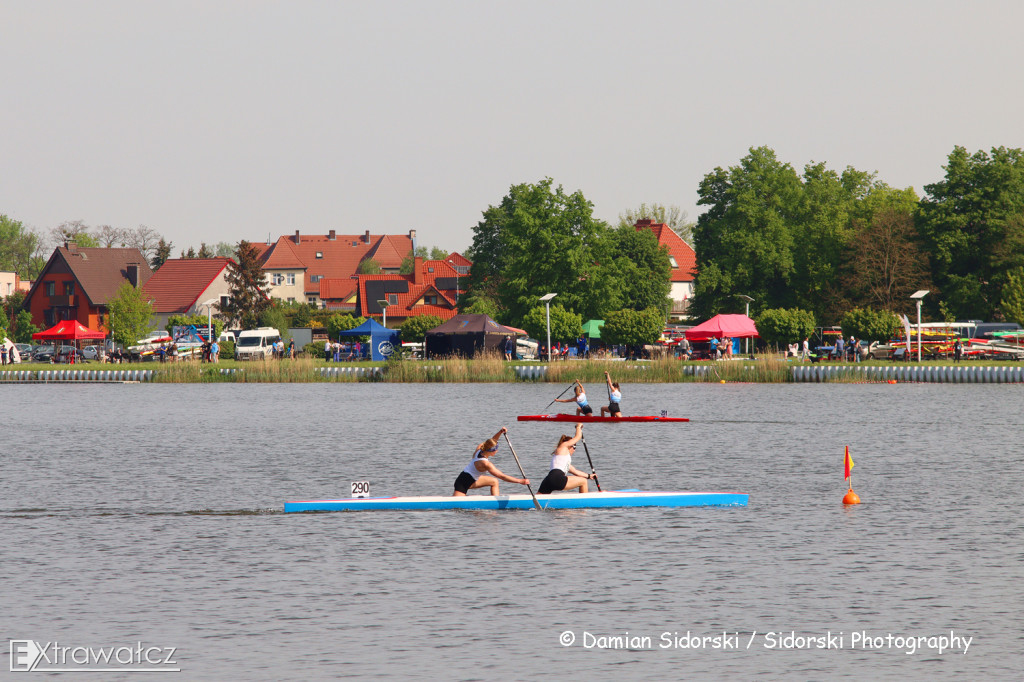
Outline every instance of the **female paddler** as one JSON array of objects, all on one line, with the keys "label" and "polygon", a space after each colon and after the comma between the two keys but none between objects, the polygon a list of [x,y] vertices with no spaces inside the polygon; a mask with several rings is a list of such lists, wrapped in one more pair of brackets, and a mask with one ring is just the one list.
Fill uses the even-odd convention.
[{"label": "female paddler", "polygon": [[578,380],[575,380],[574,397],[565,399],[556,399],[555,402],[570,403],[577,402],[576,416],[585,415],[593,415],[593,408],[588,403],[585,391],[582,384]]},{"label": "female paddler", "polygon": [[538,490],[538,494],[549,494],[555,491],[567,491],[579,488],[579,493],[588,493],[587,481],[592,478],[592,474],[587,474],[573,467],[571,463],[571,458],[577,444],[582,438],[582,423],[577,423],[574,437],[562,435],[552,455],[551,468]]},{"label": "female paddler", "polygon": [[605,374],[609,398],[609,406],[601,408],[601,416],[604,417],[607,415],[616,418],[621,417],[621,409],[620,404],[622,396],[619,383],[611,381],[609,373],[606,370]]},{"label": "female paddler", "polygon": [[490,494],[496,497],[499,493],[499,484],[498,479],[512,483],[528,485],[529,479],[512,477],[504,474],[488,460],[498,451],[498,439],[507,432],[507,427],[502,427],[493,437],[486,440],[477,446],[471,461],[455,480],[453,496],[465,496],[468,490],[490,486]]}]

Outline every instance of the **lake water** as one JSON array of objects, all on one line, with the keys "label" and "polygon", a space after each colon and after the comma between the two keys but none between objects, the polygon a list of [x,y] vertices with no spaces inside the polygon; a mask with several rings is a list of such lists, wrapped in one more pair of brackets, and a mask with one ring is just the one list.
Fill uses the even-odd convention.
[{"label": "lake water", "polygon": [[[284,500],[347,496],[350,480],[370,480],[374,495],[446,494],[476,445],[504,424],[534,485],[543,478],[560,425],[515,422],[515,414],[540,413],[564,385],[225,384],[221,385],[3,385],[0,620],[6,638],[75,647],[177,647],[172,659],[188,679],[297,680],[378,676],[394,679],[692,679],[1020,679],[1024,628],[1022,516],[1022,385],[772,385],[728,384],[624,385],[625,413],[688,416],[690,424],[590,425],[584,431],[603,487],[749,492],[748,508],[716,508],[477,512],[281,513]],[[844,508],[843,448],[850,445],[860,506]],[[516,473],[516,464],[504,445],[493,462],[507,473]],[[136,679],[138,675],[107,672],[74,679]],[[502,492],[526,492],[522,486],[502,484]],[[6,645],[0,670],[12,662]]]}]

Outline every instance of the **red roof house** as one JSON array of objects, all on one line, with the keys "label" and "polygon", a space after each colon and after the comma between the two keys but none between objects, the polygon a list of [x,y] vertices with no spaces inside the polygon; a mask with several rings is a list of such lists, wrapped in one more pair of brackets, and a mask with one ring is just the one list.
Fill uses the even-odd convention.
[{"label": "red roof house", "polygon": [[137,248],[103,248],[79,247],[73,242],[67,242],[65,246],[56,248],[26,296],[25,305],[32,315],[33,324],[46,329],[63,320],[77,320],[90,329],[108,331],[106,324],[108,311],[107,305],[122,284],[128,282],[137,287],[146,283],[153,273],[143,254]]},{"label": "red roof house", "polygon": [[677,317],[684,316],[690,299],[693,294],[693,286],[696,273],[696,254],[692,247],[681,238],[666,223],[655,223],[649,219],[641,219],[635,225],[636,230],[648,229],[652,231],[660,244],[665,246],[668,250],[672,269],[670,277],[671,285],[670,296],[673,302],[671,314]]},{"label": "red roof house", "polygon": [[171,315],[208,314],[207,304],[219,305],[229,294],[229,286],[226,280],[227,266],[231,259],[220,257],[199,259],[167,259],[141,289],[151,297],[157,329],[165,329]]},{"label": "red roof house", "polygon": [[351,312],[357,316],[370,317],[383,316],[383,307],[379,301],[386,301],[388,326],[394,327],[410,317],[422,315],[434,315],[445,321],[456,315],[462,275],[450,261],[451,255],[448,260],[425,260],[419,257],[415,257],[413,273],[408,275],[392,274],[368,275],[358,275],[357,279],[325,280],[321,288],[321,295],[327,308]]},{"label": "red roof house", "polygon": [[361,235],[341,235],[332,230],[326,235],[303,235],[297,230],[294,235],[280,237],[266,252],[262,268],[267,272],[269,285],[268,295],[286,301],[306,302],[321,305],[321,283],[325,280],[346,280],[356,275],[360,263],[372,259],[379,265],[383,273],[398,274],[402,262],[415,247],[416,231],[411,229],[407,235],[371,235],[368,229]]}]

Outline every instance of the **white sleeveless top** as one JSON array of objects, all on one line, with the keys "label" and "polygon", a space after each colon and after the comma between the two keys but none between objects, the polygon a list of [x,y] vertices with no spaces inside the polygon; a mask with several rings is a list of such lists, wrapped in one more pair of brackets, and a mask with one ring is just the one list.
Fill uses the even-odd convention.
[{"label": "white sleeveless top", "polygon": [[556,454],[557,451],[552,453],[551,470],[558,469],[567,475],[569,472],[569,467],[571,464],[571,454]]},{"label": "white sleeveless top", "polygon": [[587,407],[588,403],[585,392],[582,392],[576,396],[575,400],[580,407]]},{"label": "white sleeveless top", "polygon": [[622,395],[620,390],[616,389],[611,391],[610,396],[610,402],[620,403]]},{"label": "white sleeveless top", "polygon": [[465,467],[464,472],[472,476],[475,482],[483,473],[476,468],[475,463],[483,458],[481,454],[481,449],[478,448],[474,453],[470,463]]}]

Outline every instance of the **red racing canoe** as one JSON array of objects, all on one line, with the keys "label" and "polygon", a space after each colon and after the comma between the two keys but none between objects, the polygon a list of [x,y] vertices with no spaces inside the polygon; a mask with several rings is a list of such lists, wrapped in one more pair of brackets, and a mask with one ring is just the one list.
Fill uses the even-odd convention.
[{"label": "red racing canoe", "polygon": [[632,422],[689,422],[688,418],[663,417],[659,416],[639,416],[605,417],[589,415],[578,416],[570,414],[554,414],[552,415],[521,415],[517,417],[517,421],[543,421],[581,423],[590,423],[594,422],[607,423]]}]

